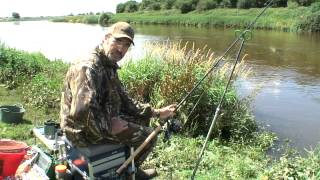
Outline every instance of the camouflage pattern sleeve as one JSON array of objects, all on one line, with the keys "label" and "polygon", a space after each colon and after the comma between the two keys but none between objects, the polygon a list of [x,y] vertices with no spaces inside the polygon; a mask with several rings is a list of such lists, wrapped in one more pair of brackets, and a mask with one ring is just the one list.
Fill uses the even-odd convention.
[{"label": "camouflage pattern sleeve", "polygon": [[99,103],[97,88],[97,84],[99,80],[97,73],[91,67],[83,66],[73,71],[73,75],[69,81],[70,85],[70,89],[73,97],[71,104],[70,111],[70,116],[75,120],[74,124],[82,125],[83,126],[82,130],[87,139],[91,141],[99,141],[111,132],[110,126],[111,127],[110,123],[111,115],[107,108],[103,108]]}]

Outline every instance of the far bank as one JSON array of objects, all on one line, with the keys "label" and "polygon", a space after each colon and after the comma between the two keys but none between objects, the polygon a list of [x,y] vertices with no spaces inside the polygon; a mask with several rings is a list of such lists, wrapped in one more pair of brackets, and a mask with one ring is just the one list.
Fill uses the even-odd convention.
[{"label": "far bank", "polygon": [[[185,26],[202,27],[211,27],[234,28],[245,28],[258,15],[262,8],[240,9],[233,9],[220,8],[206,11],[193,11],[189,13],[182,14],[177,10],[149,11],[140,11],[132,13],[125,13],[109,14],[108,23],[113,23],[119,21],[125,21],[136,24],[148,24],[171,25]],[[320,13],[317,2],[309,7],[297,7],[275,8],[269,8],[261,18],[258,21],[255,26],[255,29],[275,30],[289,32],[320,32]],[[100,15],[81,15],[79,16],[68,16],[55,18],[51,21],[58,22],[70,22],[75,23],[98,24]]]}]

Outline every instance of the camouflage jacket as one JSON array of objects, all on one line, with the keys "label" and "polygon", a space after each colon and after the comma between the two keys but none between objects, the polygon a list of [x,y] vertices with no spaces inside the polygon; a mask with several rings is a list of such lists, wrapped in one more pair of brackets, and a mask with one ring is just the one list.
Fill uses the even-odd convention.
[{"label": "camouflage jacket", "polygon": [[129,97],[118,77],[117,71],[119,67],[118,65],[108,60],[103,51],[96,47],[96,49],[89,58],[75,62],[69,69],[65,79],[63,93],[62,91],[60,116],[61,120],[61,127],[70,141],[76,145],[81,146],[85,146],[89,144],[94,144],[100,141],[107,139],[113,140],[114,138],[111,134],[111,118],[124,115],[139,119],[144,119],[148,121],[152,115],[152,109],[149,104],[143,104],[136,102]]}]

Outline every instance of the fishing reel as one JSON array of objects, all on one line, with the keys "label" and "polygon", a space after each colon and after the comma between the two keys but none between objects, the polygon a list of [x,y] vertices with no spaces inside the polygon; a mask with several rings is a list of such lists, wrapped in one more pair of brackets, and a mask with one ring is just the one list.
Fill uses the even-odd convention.
[{"label": "fishing reel", "polygon": [[182,128],[182,124],[179,120],[175,119],[169,119],[167,122],[166,129],[165,127],[164,134],[164,142],[168,142],[169,141],[172,134],[175,134],[180,132]]}]

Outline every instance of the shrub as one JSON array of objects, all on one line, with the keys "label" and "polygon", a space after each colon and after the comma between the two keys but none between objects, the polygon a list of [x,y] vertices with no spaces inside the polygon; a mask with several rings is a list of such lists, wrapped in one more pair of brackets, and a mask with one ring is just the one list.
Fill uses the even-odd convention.
[{"label": "shrub", "polygon": [[298,8],[299,4],[296,2],[292,1],[288,1],[287,3],[287,7],[290,9],[294,9]]},{"label": "shrub", "polygon": [[306,17],[300,22],[299,27],[300,30],[312,32],[320,32],[320,11],[316,12],[315,12],[310,15]]},{"label": "shrub", "polygon": [[82,20],[81,21],[82,23],[89,24],[98,24],[98,20],[99,22],[98,17],[99,16],[91,15],[86,15],[88,16],[83,16]]},{"label": "shrub", "polygon": [[254,1],[252,0],[238,0],[237,5],[238,8],[243,9],[248,9],[253,7],[254,3]]},{"label": "shrub", "polygon": [[[137,61],[132,61],[125,64],[120,72],[120,76],[129,91],[130,95],[144,102],[150,102],[153,106],[158,107],[180,101],[194,86],[203,76],[214,60],[213,55],[205,53],[201,50],[192,49],[188,52],[186,47],[181,47],[181,44],[170,43],[158,44],[157,43],[147,45],[149,50],[146,57]],[[227,64],[221,70],[216,72],[214,76],[208,77],[192,95],[181,109],[178,118],[183,121],[185,132],[195,136],[207,134],[212,118],[212,113],[216,107],[226,84],[226,77],[223,75],[230,70]],[[220,135],[224,137],[230,137],[237,138],[249,135],[256,127],[255,123],[248,110],[245,103],[237,98],[234,88],[231,88],[227,94],[219,120],[216,125],[214,135]],[[197,107],[193,108],[197,103]],[[197,102],[200,97],[199,103]]]},{"label": "shrub", "polygon": [[223,8],[231,8],[232,6],[230,0],[223,0],[221,1],[219,6]]},{"label": "shrub", "polygon": [[196,9],[201,11],[206,10],[208,10],[216,8],[218,3],[214,0],[200,0],[197,5]]},{"label": "shrub", "polygon": [[113,13],[101,13],[99,17],[99,20],[98,21],[101,26],[106,26],[111,18],[112,14]]},{"label": "shrub", "polygon": [[121,13],[125,12],[125,9],[126,7],[124,3],[119,3],[116,8],[116,13]]},{"label": "shrub", "polygon": [[23,51],[19,51],[15,49],[11,48],[8,48],[3,45],[0,45],[0,83],[4,83],[5,84],[10,88],[14,88],[18,86],[27,79],[30,79],[38,73],[42,71],[44,66],[50,61],[46,58],[40,53],[28,53]]},{"label": "shrub", "polygon": [[309,6],[315,1],[313,0],[296,0],[297,3],[301,6]]},{"label": "shrub", "polygon": [[160,10],[161,8],[161,4],[157,2],[158,3],[154,3],[151,5],[151,9],[154,10]]},{"label": "shrub", "polygon": [[125,3],[125,12],[131,13],[132,12],[138,11],[138,7],[139,7],[138,3],[135,1],[129,1]]},{"label": "shrub", "polygon": [[312,13],[319,12],[320,10],[320,2],[316,2],[312,4],[311,7],[311,11]]},{"label": "shrub", "polygon": [[198,1],[192,0],[178,0],[176,3],[177,10],[178,9],[180,9],[181,13],[187,13],[191,11],[195,10],[195,9],[197,2]]},{"label": "shrub", "polygon": [[174,4],[175,4],[176,0],[165,0],[165,1],[162,6],[162,9],[172,9]]}]

